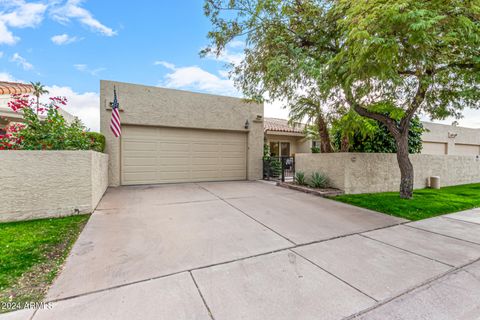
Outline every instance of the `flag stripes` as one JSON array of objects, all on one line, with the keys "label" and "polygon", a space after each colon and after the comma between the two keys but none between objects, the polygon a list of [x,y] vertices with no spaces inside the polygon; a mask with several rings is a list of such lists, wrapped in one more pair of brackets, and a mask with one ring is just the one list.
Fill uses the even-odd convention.
[{"label": "flag stripes", "polygon": [[112,104],[112,111],[110,127],[114,135],[114,136],[118,138],[121,134],[121,126],[119,110],[119,106],[117,98],[116,89],[114,86],[114,100]]}]

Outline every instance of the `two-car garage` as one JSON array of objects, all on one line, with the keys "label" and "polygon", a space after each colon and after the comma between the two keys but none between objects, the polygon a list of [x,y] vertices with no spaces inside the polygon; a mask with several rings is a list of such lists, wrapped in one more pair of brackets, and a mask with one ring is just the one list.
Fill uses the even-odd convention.
[{"label": "two-car garage", "polygon": [[[256,180],[262,178],[263,132],[263,104],[253,102],[237,98],[110,81],[101,81],[100,90],[101,97],[100,128],[106,139],[106,152],[109,156],[109,186],[236,180]],[[111,106],[115,86],[119,107],[122,132],[120,137],[115,137],[109,128],[111,119]]]},{"label": "two-car garage", "polygon": [[243,132],[233,132],[209,130],[142,126],[125,126],[123,129],[121,149],[121,184],[127,185],[203,181],[246,180],[247,156],[247,134]]}]

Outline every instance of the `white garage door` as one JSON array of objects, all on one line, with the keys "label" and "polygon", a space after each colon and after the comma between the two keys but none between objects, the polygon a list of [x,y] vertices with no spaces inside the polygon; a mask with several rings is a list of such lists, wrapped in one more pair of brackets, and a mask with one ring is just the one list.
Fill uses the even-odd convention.
[{"label": "white garage door", "polygon": [[246,133],[191,129],[133,126],[124,126],[122,130],[121,171],[122,185],[128,185],[202,181],[246,180]]}]

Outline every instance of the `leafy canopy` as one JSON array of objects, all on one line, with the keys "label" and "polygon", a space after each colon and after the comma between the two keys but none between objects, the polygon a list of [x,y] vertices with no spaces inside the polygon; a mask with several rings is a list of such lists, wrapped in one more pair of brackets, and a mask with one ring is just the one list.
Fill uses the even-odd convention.
[{"label": "leafy canopy", "polygon": [[[463,108],[480,108],[480,0],[427,1],[407,0],[205,0],[205,12],[213,24],[213,30],[208,34],[212,44],[202,53],[214,52],[220,54],[228,42],[239,37],[246,41],[245,60],[232,73],[237,84],[247,96],[257,99],[267,96],[272,99],[296,99],[299,95],[310,94],[311,89],[322,98],[324,103],[338,110],[347,104],[361,114],[389,124],[395,134],[408,129],[409,121],[415,113],[421,111],[436,119],[452,116],[459,117]],[[390,114],[403,112],[403,121],[398,122],[384,115],[386,110]]]},{"label": "leafy canopy", "polygon": [[[397,147],[394,138],[389,132],[386,126],[379,122],[371,119],[365,118],[351,112],[332,123],[331,133],[333,145],[336,150],[341,150],[345,135],[348,139],[348,152],[384,153],[397,153]],[[422,134],[425,130],[419,118],[414,116],[411,121],[408,136],[408,150],[410,154],[416,153],[420,153],[422,149]]]}]

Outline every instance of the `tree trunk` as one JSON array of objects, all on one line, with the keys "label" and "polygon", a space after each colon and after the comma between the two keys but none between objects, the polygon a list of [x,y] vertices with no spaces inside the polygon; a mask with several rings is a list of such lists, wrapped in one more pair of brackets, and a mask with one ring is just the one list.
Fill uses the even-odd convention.
[{"label": "tree trunk", "polygon": [[317,122],[318,127],[319,131],[320,143],[320,147],[321,153],[333,153],[334,151],[331,144],[330,135],[328,131],[328,127],[321,113],[318,113]]},{"label": "tree trunk", "polygon": [[397,151],[397,159],[401,174],[400,189],[400,198],[405,199],[410,199],[413,197],[414,171],[413,166],[409,158],[408,145],[408,130],[404,130],[396,139]]},{"label": "tree trunk", "polygon": [[341,146],[340,151],[343,152],[349,152],[350,143],[349,141],[348,134],[347,136],[346,134],[342,136],[341,142]]}]

